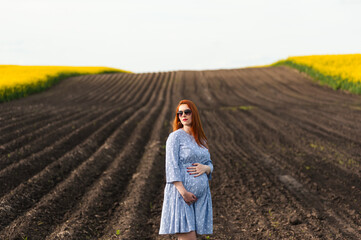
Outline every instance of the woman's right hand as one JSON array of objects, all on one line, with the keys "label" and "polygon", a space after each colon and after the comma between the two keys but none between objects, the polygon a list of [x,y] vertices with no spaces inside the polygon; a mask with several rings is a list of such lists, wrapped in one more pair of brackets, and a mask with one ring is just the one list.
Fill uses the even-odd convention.
[{"label": "woman's right hand", "polygon": [[187,191],[188,192],[185,192],[182,196],[185,202],[189,205],[190,205],[198,200],[196,196],[192,193]]}]

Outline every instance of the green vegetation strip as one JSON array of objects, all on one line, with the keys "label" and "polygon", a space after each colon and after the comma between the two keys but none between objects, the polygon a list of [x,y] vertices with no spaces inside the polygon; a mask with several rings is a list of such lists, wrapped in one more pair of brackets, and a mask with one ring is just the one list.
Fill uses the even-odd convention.
[{"label": "green vegetation strip", "polygon": [[306,65],[299,64],[289,60],[282,60],[270,65],[272,66],[276,66],[285,65],[296,69],[307,74],[322,85],[326,84],[327,85],[331,87],[335,90],[341,89],[346,90],[352,93],[359,94],[361,95],[361,82],[353,82],[342,78],[337,76],[333,76],[325,75],[311,67]]},{"label": "green vegetation strip", "polygon": [[226,107],[220,107],[221,110],[228,110],[235,111],[239,109],[242,110],[250,110],[256,107],[252,106],[228,106]]},{"label": "green vegetation strip", "polygon": [[[52,76],[48,76],[46,80],[42,80],[37,82],[25,84],[18,84],[14,86],[8,87],[4,87],[0,89],[0,103],[3,102],[8,102],[12,100],[20,98],[25,97],[31,94],[43,91],[49,88],[60,81],[67,78],[77,76],[84,75],[88,75],[89,73],[67,72],[65,73],[60,73],[56,75]],[[118,73],[121,71],[103,71],[101,72],[95,74],[112,73]]]}]

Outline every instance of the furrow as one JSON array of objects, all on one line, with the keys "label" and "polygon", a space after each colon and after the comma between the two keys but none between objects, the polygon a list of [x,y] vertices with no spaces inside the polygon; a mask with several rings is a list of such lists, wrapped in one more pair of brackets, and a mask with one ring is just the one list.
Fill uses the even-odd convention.
[{"label": "furrow", "polygon": [[[166,117],[171,113],[170,96],[173,80],[174,82],[174,73],[173,71],[166,82],[170,81],[167,88],[164,106],[152,130],[151,136],[145,148],[145,151],[137,168],[125,190],[122,195],[124,196],[116,209],[112,218],[103,232],[103,236],[101,238],[108,239],[115,238],[119,235],[127,239],[136,236],[143,239],[149,238],[149,234],[142,236],[142,232],[150,232],[150,228],[147,219],[149,219],[150,208],[152,208],[151,204],[155,196],[157,189],[161,188],[163,178],[160,177],[159,170],[163,164],[164,152],[161,151],[162,140],[167,137],[168,129],[164,123],[167,123]],[[144,231],[144,229],[149,229],[148,231]]]},{"label": "furrow", "polygon": [[[168,83],[159,78],[158,80],[162,89],[158,90],[159,94],[153,94],[152,99],[149,100],[147,105],[144,105],[140,111],[143,115],[143,120],[138,122],[137,126],[121,151],[96,181],[91,185],[85,189],[85,193],[74,208],[74,211],[69,211],[63,220],[65,221],[57,227],[47,239],[57,238],[78,239],[87,236],[95,239],[101,232],[107,224],[107,220],[111,215],[125,188],[135,170],[144,151],[144,146],[149,140],[151,130],[155,121],[151,121],[158,116],[158,112],[164,103],[164,97],[158,97],[164,95]],[[155,106],[153,103],[156,98],[161,100]],[[91,217],[94,213],[98,213],[95,217]],[[133,118],[130,122],[135,122]]]},{"label": "furrow", "polygon": [[[320,126],[321,121],[312,123],[311,126],[306,127],[310,121],[305,119],[307,117],[298,118],[290,117],[292,114],[280,112],[276,114],[272,111],[268,109],[260,109],[262,117],[258,117],[264,126],[265,126],[273,132],[271,136],[280,131],[274,127],[270,127],[271,119],[275,121],[274,126],[279,126],[282,122],[283,128],[291,129],[287,131],[297,131],[303,141],[303,146],[299,150],[308,154],[307,158],[309,162],[317,162],[321,165],[329,164],[330,163],[335,166],[334,171],[344,171],[337,175],[341,176],[348,175],[347,179],[353,179],[352,175],[359,175],[361,172],[355,172],[355,170],[359,169],[360,163],[355,161],[355,164],[358,164],[358,168],[353,171],[342,166],[336,161],[328,161],[329,163],[323,163],[316,160],[311,154],[312,152],[310,148],[304,147],[308,145],[314,146],[310,143],[313,141],[321,141],[325,143],[321,147],[329,146],[330,149],[334,147],[333,151],[347,158],[351,159],[353,158],[358,159],[360,155],[359,148],[355,147],[359,145],[352,140],[344,141],[342,145],[337,144],[339,139],[336,137],[325,136],[325,131],[319,132],[321,131],[316,128],[323,129],[325,128]],[[295,147],[297,145],[296,141],[300,141],[300,139],[296,139],[291,136],[287,136],[287,132],[282,134],[282,139],[285,144],[292,147],[292,143]],[[343,134],[336,133],[335,135],[341,136],[342,139],[347,137]],[[268,122],[261,119],[267,115]],[[335,156],[331,157],[335,159]],[[322,158],[321,154],[319,157]]]},{"label": "furrow", "polygon": [[300,93],[301,94],[307,96],[314,101],[315,98],[325,104],[328,104],[336,102],[347,102],[352,99],[359,100],[358,96],[354,95],[346,94],[340,89],[336,91],[330,87],[326,85],[320,84],[319,82],[315,81],[310,77],[307,74],[301,73],[297,70],[291,68],[287,66],[279,66],[277,67],[272,67],[269,69],[274,77],[279,78],[285,79],[289,79],[292,81],[299,82],[302,84],[298,84],[297,87]]},{"label": "furrow", "polygon": [[114,97],[112,101],[110,101],[110,104],[123,104],[131,101],[135,98],[143,95],[149,85],[147,81],[147,77],[145,76],[151,76],[152,74],[145,75],[143,74],[134,74],[134,77],[129,79],[127,82],[127,86],[125,86],[126,90],[125,93],[120,92],[116,95],[114,95]]},{"label": "furrow", "polygon": [[[119,91],[120,85],[121,84],[121,86],[124,86],[124,83],[122,85],[118,78],[117,77],[119,76],[115,75],[115,80],[116,80],[112,86],[110,86],[109,90],[108,90],[106,95],[104,95],[102,99],[98,100],[101,102],[109,102],[109,99],[113,98],[113,97],[118,95],[116,94],[121,94],[118,96],[122,96],[126,95],[124,93]],[[124,78],[123,80],[124,82],[128,82],[130,81],[127,79],[124,81]]]},{"label": "furrow", "polygon": [[124,102],[130,101],[133,97],[135,95],[139,93],[140,92],[139,90],[140,86],[146,86],[149,84],[145,81],[142,81],[147,78],[143,77],[147,75],[143,74],[135,74],[134,73],[135,77],[129,79],[126,86],[123,87],[127,89],[127,94],[123,97],[124,94],[123,94],[120,92],[111,99],[110,102],[112,104],[118,104]]},{"label": "furrow", "polygon": [[[86,103],[91,104],[91,100],[92,100],[90,96],[94,97],[94,93],[96,92],[101,95],[107,94],[105,90],[111,83],[110,79],[112,78],[113,74],[101,74],[97,75],[88,75],[84,78],[78,79],[79,78],[72,79],[68,79],[68,83],[61,87],[62,88],[54,89],[57,95],[63,94],[58,90],[63,89],[71,95],[68,94],[64,100],[64,104],[77,104]],[[78,83],[76,84],[68,84],[71,82]]]},{"label": "furrow", "polygon": [[[206,112],[203,112],[205,128],[207,125],[210,131],[207,131],[210,142],[209,147],[210,145],[211,158],[213,162],[214,168],[212,179],[210,182],[212,197],[212,204],[214,211],[213,222],[215,238],[223,239],[232,234],[238,235],[242,235],[242,229],[239,224],[241,218],[235,219],[231,216],[237,213],[241,215],[245,213],[239,213],[239,203],[237,200],[239,196],[238,190],[226,195],[227,190],[233,186],[237,189],[236,185],[240,179],[234,180],[234,173],[230,170],[235,168],[234,162],[232,166],[229,159],[240,158],[232,148],[230,148],[229,142],[231,138],[230,132],[226,129],[222,129],[221,131],[219,123],[214,123],[211,119],[214,114]],[[256,214],[253,212],[259,219],[263,218],[262,214]],[[229,205],[233,206],[232,209],[227,210]],[[237,171],[237,176],[241,176],[240,172]],[[228,224],[223,224],[225,220]],[[266,222],[264,218],[262,222]]]},{"label": "furrow", "polygon": [[[318,214],[324,217],[328,215],[330,222],[334,222],[336,224],[328,226],[329,230],[324,232],[324,234],[331,232],[334,234],[341,234],[346,237],[357,236],[357,233],[353,230],[358,228],[340,215],[334,214],[327,214],[330,210],[325,205],[318,197],[306,189],[307,190],[301,191],[291,191],[294,189],[290,189],[290,186],[286,186],[296,197],[301,199],[302,203],[304,203],[306,207],[310,209],[315,208]],[[260,149],[259,144],[251,144],[252,148],[259,154],[258,161],[253,163],[261,162],[263,164],[258,166],[264,170],[267,176],[282,176],[287,175],[287,171],[282,167],[274,160],[266,155],[264,155],[264,150]],[[232,115],[232,118],[229,118],[230,121],[236,123],[237,120]],[[338,229],[345,227],[350,230],[344,231]],[[247,130],[243,129],[243,132],[248,131],[252,134],[251,130],[247,128]],[[268,167],[264,169],[262,166]],[[320,223],[316,224],[320,226]],[[249,144],[253,142],[248,142]]]},{"label": "furrow", "polygon": [[64,113],[52,113],[47,116],[43,116],[40,122],[36,121],[32,123],[28,123],[21,127],[19,125],[15,132],[10,132],[7,134],[2,135],[1,143],[2,145],[0,149],[0,154],[8,153],[12,150],[8,150],[8,145],[11,145],[11,142],[15,142],[19,141],[19,144],[24,144],[24,138],[28,138],[28,141],[35,136],[33,136],[36,132],[45,130],[50,131],[54,124],[57,127],[59,127],[66,124],[70,119],[78,117],[78,115],[86,113],[85,111],[81,112],[83,110],[75,109],[70,112],[68,108]]},{"label": "furrow", "polygon": [[[222,179],[214,178],[214,185],[217,181],[221,181],[214,190],[214,205],[217,210],[215,218],[215,231],[223,233],[216,236],[218,238],[225,238],[229,235],[235,234],[242,238],[245,233],[249,234],[254,238],[267,237],[277,235],[275,229],[276,221],[270,218],[269,209],[265,209],[260,200],[262,198],[267,198],[266,191],[259,189],[259,185],[254,185],[263,183],[262,187],[267,187],[264,183],[269,181],[269,179],[262,181],[262,175],[259,169],[253,167],[249,163],[254,157],[239,150],[244,146],[235,145],[235,136],[239,136],[240,130],[227,126],[218,118],[211,117],[220,115],[206,111],[205,115],[205,122],[211,127],[212,131],[209,131],[211,137],[215,143],[223,143],[221,144],[215,144],[214,149],[215,154],[212,159],[220,160],[216,164],[214,175],[219,171],[222,175]],[[229,189],[239,189],[230,195],[226,193]],[[222,112],[222,117],[227,119],[227,115]],[[224,220],[232,224],[223,225]],[[243,220],[248,224],[253,225],[246,225],[242,224]],[[228,206],[233,205],[232,212]],[[237,180],[234,176],[238,176]],[[220,203],[222,205],[217,207]]]},{"label": "furrow", "polygon": [[[78,102],[77,99],[82,98],[87,95],[91,92],[102,89],[109,84],[107,80],[113,74],[100,74],[98,75],[86,75],[74,77],[71,77],[62,81],[55,86],[44,92],[42,92],[40,96],[31,96],[30,95],[27,104],[43,103],[45,98],[47,105],[57,106],[62,107],[66,106],[71,107],[77,106],[81,106],[86,102]],[[102,91],[99,91],[99,94],[106,94]],[[90,105],[88,102],[86,106]],[[92,105],[97,106],[96,104],[91,104]]]},{"label": "furrow", "polygon": [[[196,103],[208,138],[214,170],[210,184],[212,194],[214,239],[361,239],[361,218],[358,200],[361,196],[360,181],[361,172],[360,125],[355,119],[361,118],[361,96],[325,87],[291,67],[276,67],[132,74],[103,74],[72,77],[58,83],[46,91],[0,105],[0,227],[0,239],[174,239],[158,234],[162,207],[165,180],[165,140],[171,130],[175,105],[182,99],[190,99]],[[245,105],[254,107],[248,110]]]},{"label": "furrow", "polygon": [[[23,181],[30,177],[50,163],[74,147],[73,146],[77,144],[73,144],[81,141],[88,136],[89,136],[91,132],[98,128],[98,127],[102,122],[106,122],[117,114],[117,109],[110,112],[93,120],[91,120],[92,122],[84,124],[74,131],[69,135],[57,141],[52,145],[46,148],[39,152],[34,154],[11,165],[0,171],[0,184],[4,184],[4,187],[0,189],[0,196],[1,196],[8,191]],[[34,152],[34,148],[39,147],[39,144],[30,147]],[[146,88],[147,91],[150,92],[152,88]],[[51,158],[46,156],[51,152]],[[136,101],[138,95],[137,95],[133,101]],[[93,119],[97,116],[92,116]],[[128,102],[129,106],[132,104]],[[15,172],[20,174],[14,174]]]},{"label": "furrow", "polygon": [[[94,115],[87,119],[81,122],[78,122],[76,127],[77,129],[73,131],[68,135],[58,140],[51,145],[44,148],[42,150],[32,154],[31,151],[29,156],[25,158],[21,158],[21,151],[20,154],[20,160],[8,166],[0,171],[0,184],[2,187],[0,190],[0,197],[9,191],[41,170],[47,165],[59,158],[67,152],[74,148],[78,144],[88,137],[93,132],[104,122],[107,122],[115,116],[118,111],[116,110],[111,110],[100,116]],[[46,144],[48,139],[44,139],[42,144]],[[36,148],[36,146],[31,146],[31,148]]]},{"label": "furrow", "polygon": [[[288,78],[280,79],[275,77],[270,69],[259,69],[256,71],[252,70],[244,71],[240,70],[236,72],[239,77],[237,79],[237,84],[233,87],[239,92],[244,92],[244,90],[251,86],[250,90],[247,90],[248,99],[255,105],[260,106],[258,107],[264,106],[262,107],[268,106],[272,108],[279,108],[285,106],[297,106],[302,102],[302,106],[314,104],[314,101],[304,95],[298,94],[295,92],[287,92],[284,88],[280,89],[280,84],[287,84],[291,86],[298,85],[309,85],[312,84],[304,79],[296,79],[296,81]],[[252,78],[252,85],[249,85],[248,79]],[[242,86],[242,88],[237,87],[236,85]],[[311,85],[310,88],[315,88]],[[252,75],[250,76],[250,72]]]},{"label": "furrow", "polygon": [[79,99],[78,101],[82,102],[86,102],[90,104],[103,103],[107,102],[102,98],[107,98],[108,94],[112,94],[112,92],[114,89],[114,84],[118,89],[118,85],[116,84],[117,80],[113,80],[116,78],[116,74],[104,74],[102,77],[105,79],[99,79],[99,82],[103,84],[100,85],[99,83],[98,88],[92,90],[83,95],[84,98]]},{"label": "furrow", "polygon": [[[15,120],[13,119],[9,120],[6,122],[1,124],[0,133],[2,136],[0,144],[6,141],[4,141],[4,137],[15,134],[22,134],[24,130],[25,131],[30,131],[27,129],[32,129],[33,124],[38,122],[44,119],[44,116],[49,121],[53,121],[58,116],[64,114],[66,114],[68,110],[66,109],[53,109],[35,108],[35,110],[31,110],[29,114],[22,111],[21,113],[23,117],[20,118]],[[49,119],[49,115],[51,116]]]},{"label": "furrow", "polygon": [[[119,111],[122,113],[115,119],[113,119],[100,129],[95,132],[84,142],[71,152],[69,152],[57,161],[46,167],[46,169],[35,176],[27,182],[22,184],[10,193],[1,199],[2,207],[2,211],[0,216],[8,216],[8,221],[2,224],[5,226],[36,202],[33,201],[48,192],[62,179],[68,174],[70,170],[73,170],[72,175],[78,181],[82,181],[80,174],[75,168],[85,160],[89,158],[97,149],[99,145],[103,144],[102,149],[98,151],[97,157],[93,157],[82,164],[80,168],[86,171],[82,173],[87,175],[93,171],[102,171],[96,167],[92,169],[90,163],[99,161],[99,164],[105,164],[113,159],[107,152],[117,151],[117,147],[113,148],[109,147],[109,142],[104,143],[108,135],[116,129],[120,123],[125,124],[109,141],[116,141],[117,145],[121,146],[124,142],[131,130],[130,125],[138,123],[127,120],[128,116],[136,112],[134,107],[130,107],[125,111]],[[82,189],[78,189],[81,184],[76,185],[71,180],[67,180],[58,187],[69,185],[75,189],[69,188],[64,189],[70,191],[81,192]],[[141,107],[143,102],[148,102],[147,97],[153,91],[148,91],[148,94],[143,96],[142,100],[139,104]],[[73,195],[68,195],[67,192],[61,192],[65,197],[69,197],[74,200]],[[46,194],[43,201],[51,199],[51,194]],[[91,180],[94,176],[90,175],[83,177]],[[64,211],[62,206],[58,211]],[[32,214],[37,212],[31,209]],[[11,226],[8,226],[9,231],[11,232]],[[11,236],[5,233],[0,235]],[[150,86],[149,90],[154,89]],[[26,198],[30,196],[32,198]],[[41,200],[39,204],[41,206]]]},{"label": "furrow", "polygon": [[[50,145],[58,139],[66,136],[72,133],[74,129],[79,127],[95,118],[101,111],[94,111],[79,114],[74,116],[68,121],[60,121],[60,123],[53,123],[52,125],[41,128],[38,130],[23,136],[15,139],[1,146],[0,171],[11,164],[15,164],[20,161],[32,155],[37,152],[42,151],[45,147]],[[66,118],[63,120],[67,120]]]},{"label": "furrow", "polygon": [[[334,141],[342,139],[345,141],[350,142],[358,146],[361,146],[361,142],[355,135],[351,134],[348,136],[333,129],[324,125],[321,125],[316,122],[312,122],[306,118],[301,115],[300,115],[296,118],[290,115],[288,115],[290,121],[295,121],[295,124],[297,124],[306,131],[309,132],[316,134],[324,139],[334,140]],[[300,119],[302,122],[302,124],[299,123]]]},{"label": "furrow", "polygon": [[[247,157],[247,153],[238,151],[244,147],[242,146],[241,148],[237,145],[233,145],[236,141],[234,138],[234,133],[243,133],[237,128],[232,126],[240,126],[239,121],[231,124],[231,126],[222,126],[223,122],[219,119],[213,123],[216,135],[225,136],[227,135],[227,130],[229,129],[236,128],[229,132],[227,139],[219,139],[218,142],[226,143],[227,148],[223,150],[223,153],[221,153],[221,157],[224,161],[224,154],[229,155],[230,151],[237,154],[244,161],[243,164],[239,163],[238,161],[234,162],[234,157],[230,157],[231,164],[226,163],[222,163],[222,166],[226,165],[224,169],[231,169],[242,167],[237,172],[236,170],[238,176],[243,174],[240,172],[245,171],[244,175],[245,174],[254,173],[254,176],[245,178],[245,182],[241,185],[253,183],[256,178],[257,181],[262,183],[262,177],[260,180],[260,176],[273,176],[266,172],[263,175],[260,171],[261,169],[253,167],[252,162],[253,164],[252,156]],[[271,236],[276,238],[280,237],[275,230],[276,225],[280,223],[275,221],[275,216],[271,216],[271,212],[267,213],[264,209],[263,212],[257,213],[258,219],[254,219],[254,223],[258,228],[254,237],[266,237]],[[268,190],[263,192],[261,188],[260,191],[256,191],[261,194],[257,196],[252,193],[254,201],[257,205],[263,202],[267,202],[269,196],[269,192],[275,193],[275,191],[269,189],[272,184],[268,185],[264,183],[274,182],[275,186],[279,185],[277,180],[273,179],[266,179],[263,182],[262,186]],[[242,230],[234,226],[230,228],[228,225],[229,228],[228,231],[233,234],[238,231],[241,235],[243,230],[248,229],[246,225]],[[210,116],[205,119],[211,121],[215,120],[213,116],[219,116],[219,114],[210,114]],[[287,226],[288,219],[285,219],[281,217],[282,223]],[[222,112],[222,118],[229,119],[227,116],[227,112]],[[254,206],[248,209],[256,209],[261,208],[265,209],[262,206]],[[257,189],[258,186],[252,185],[248,189]],[[287,211],[290,212],[295,211],[295,209],[288,207]],[[229,181],[226,182],[232,182],[232,172],[230,177],[228,173]],[[236,196],[227,196],[226,199],[234,199]],[[234,211],[228,214],[234,219]],[[263,215],[266,216],[262,219],[259,219],[259,215]],[[235,189],[236,186],[228,186],[232,189]],[[221,210],[227,213],[227,208]],[[247,167],[242,166],[240,165],[247,164]],[[216,131],[222,129],[222,132],[218,132]],[[216,144],[218,147],[223,145]],[[281,194],[276,194],[276,196],[283,195]],[[253,138],[246,138],[251,140]],[[236,119],[242,119],[241,117]],[[290,238],[290,235],[286,236]],[[230,222],[230,219],[227,220]],[[227,171],[223,171],[226,173]],[[252,202],[248,203],[251,204]]]},{"label": "furrow", "polygon": [[[121,86],[120,84],[117,88],[113,87],[118,90],[117,94],[114,94],[113,98],[115,98],[119,101],[118,103],[122,103],[127,104],[134,101],[134,98],[136,98],[140,96],[139,94],[134,94],[134,88],[140,88],[142,92],[146,91],[146,89],[142,83],[146,82],[149,76],[143,76],[139,74],[134,74],[130,75],[122,76],[125,78],[122,82]],[[85,96],[78,100],[80,102],[89,102],[89,101],[95,104],[99,105],[99,103],[103,106],[104,105],[111,106],[117,103],[106,104],[103,102],[96,102],[93,98],[93,97],[89,92],[89,95]],[[135,82],[135,84],[132,84],[131,87],[128,87],[130,81]],[[96,95],[96,93],[93,94]]]},{"label": "furrow", "polygon": [[[36,106],[31,106],[31,105],[26,108],[23,108],[23,106],[18,106],[17,106],[13,101],[9,102],[0,103],[1,110],[0,113],[1,113],[0,120],[0,131],[3,132],[3,130],[11,124],[15,124],[20,122],[25,121],[29,118],[36,118],[39,114],[46,115],[47,110],[49,109],[40,108],[40,109]],[[19,100],[14,100],[17,101],[22,101],[22,99],[17,99]]]},{"label": "furrow", "polygon": [[[345,187],[344,177],[347,179],[347,184],[352,190],[352,186],[357,186],[360,178],[353,173],[333,164],[330,165],[329,162],[319,161],[324,155],[317,156],[313,155],[318,153],[311,153],[308,149],[304,148],[304,144],[292,143],[293,139],[288,138],[285,134],[285,139],[282,143],[286,146],[291,143],[291,145],[296,146],[302,154],[302,157],[299,161],[297,155],[292,157],[293,153],[288,151],[275,154],[279,160],[278,161],[285,169],[285,167],[294,172],[296,171],[297,176],[305,182],[321,199],[325,199],[324,204],[330,205],[329,207],[334,209],[339,215],[338,219],[343,216],[344,221],[349,221],[349,212],[357,211],[359,206],[355,200],[359,199],[361,195],[361,192],[356,188],[350,193],[349,189]],[[358,225],[360,224],[361,219],[354,215],[353,219],[353,224]],[[267,116],[268,121],[261,123],[266,125],[270,123],[273,117]],[[345,204],[342,211],[334,207],[341,204]],[[273,136],[278,131],[274,130],[265,136]],[[340,195],[335,198],[335,194],[330,195],[329,193],[332,193],[337,191]],[[301,134],[304,135],[309,135],[309,131]],[[304,170],[306,165],[311,169]],[[263,113],[262,115],[263,119],[267,115]],[[293,159],[290,162],[285,159]],[[279,122],[277,126],[282,126]],[[307,139],[314,139],[310,137],[307,137]],[[258,121],[262,122],[261,117]],[[283,134],[280,131],[278,135]],[[335,199],[336,203],[332,203]],[[247,128],[252,129],[252,126]],[[327,141],[323,146],[326,146]],[[332,145],[330,149],[334,148]]]},{"label": "furrow", "polygon": [[[258,165],[257,161],[262,155],[255,148],[247,148],[252,140],[249,135],[245,133],[245,128],[240,129],[235,126],[243,126],[241,122],[237,121],[238,125],[233,123],[228,126],[219,126],[218,122],[216,127],[224,130],[228,128],[230,130],[228,140],[222,141],[228,143],[227,146],[220,155],[227,157],[227,167],[224,169],[234,169],[227,175],[230,175],[230,186],[228,188],[235,189],[238,184],[242,192],[233,197],[224,195],[222,201],[234,201],[237,198],[243,197],[237,204],[243,212],[238,210],[236,215],[230,213],[228,221],[234,221],[238,223],[238,230],[240,234],[251,234],[252,238],[267,238],[272,237],[272,239],[288,238],[292,236],[292,228],[288,222],[288,216],[296,212],[302,216],[307,214],[298,207],[291,203],[292,197],[284,191],[282,186],[277,179],[277,175],[271,174]],[[307,229],[312,229],[312,226],[308,226],[305,230],[310,238],[315,237],[313,232]],[[215,192],[227,193],[227,186],[221,186],[221,189]],[[240,135],[244,140],[248,139],[247,144],[240,142]],[[279,228],[283,229],[283,237],[278,234]],[[274,212],[274,209],[284,209],[285,212]],[[227,202],[221,210],[223,212],[227,210]],[[240,177],[240,179],[234,179],[234,175]],[[242,149],[248,149],[247,153]],[[222,162],[222,166],[226,163]],[[228,119],[230,117],[224,116]],[[231,155],[236,154],[236,156]]]},{"label": "furrow", "polygon": [[[266,77],[262,79],[267,79],[267,89],[271,91],[274,94],[264,94],[271,99],[275,97],[279,98],[279,103],[285,103],[293,105],[300,103],[309,105],[314,103],[314,96],[309,96],[310,92],[306,91],[312,89],[314,90],[318,88],[311,82],[307,79],[301,78],[296,78],[289,76],[279,76],[273,68],[262,68],[258,71]],[[300,90],[300,87],[307,88],[307,89],[303,94]],[[288,100],[286,103],[286,99]],[[296,86],[296,88],[293,87]]]},{"label": "furrow", "polygon": [[[343,155],[343,159],[358,159],[360,155],[358,148],[354,148],[355,144],[347,142],[341,145],[332,144],[331,138],[324,138],[316,131],[303,128],[300,120],[291,121],[287,119],[290,117],[288,115],[279,114],[273,115],[273,111],[262,111],[261,116],[257,117],[264,127],[270,130],[269,136],[282,136],[280,139],[285,146],[289,146],[292,151],[297,150],[297,152],[303,155],[301,161],[298,166],[300,170],[306,166],[311,166],[317,163],[318,167],[316,171],[320,169],[330,169],[327,173],[327,180],[322,182],[329,182],[334,180],[346,177],[347,176],[348,181],[356,183],[359,179],[357,170],[360,168],[355,166],[353,169],[349,169],[339,163],[336,159]],[[310,145],[314,147],[316,142],[320,142],[321,139],[321,144],[317,148],[321,147],[326,151],[332,149],[333,154],[325,158],[324,151],[315,152],[314,149],[311,149]],[[332,187],[340,185],[340,191],[345,190],[343,186],[345,183],[337,183],[333,182]],[[282,129],[288,129],[290,130],[281,131],[270,126],[272,121],[274,121],[273,125],[278,127],[283,126]],[[294,135],[303,136],[300,138],[293,138]],[[288,131],[292,131],[293,135],[288,136]],[[287,123],[287,122],[294,122],[293,126]],[[294,160],[298,159],[300,157],[295,156]],[[295,162],[293,162],[290,167],[294,166]],[[287,155],[283,157],[287,160]],[[319,172],[314,176],[319,176]],[[263,119],[267,119],[269,121],[264,121]],[[313,170],[306,172],[311,173]],[[292,152],[285,154],[292,154]],[[360,164],[356,162],[353,164]],[[317,159],[323,159],[321,161]]]},{"label": "furrow", "polygon": [[[349,135],[351,131],[354,135],[361,135],[361,124],[353,120],[361,118],[361,113],[360,115],[355,111],[350,110],[346,111],[341,106],[337,111],[339,112],[338,116],[331,112],[329,112],[322,106],[319,107],[311,108],[304,109],[296,108],[287,109],[290,111],[288,114],[292,111],[292,115],[301,115],[305,118],[312,121],[313,123],[325,125],[329,128],[336,129],[340,127],[342,128],[337,130]],[[352,115],[353,121],[351,118],[347,119],[348,115]],[[336,106],[333,106],[334,110]]]},{"label": "furrow", "polygon": [[[71,77],[63,80],[48,89],[47,90],[37,94],[32,94],[24,98],[19,99],[13,103],[14,102],[9,102],[20,108],[20,109],[30,105],[35,107],[37,106],[41,107],[50,105],[54,107],[72,107],[76,105],[74,101],[69,101],[69,96],[75,96],[72,94],[78,95],[77,88],[70,86],[77,83],[85,77],[95,78],[98,76],[92,75],[87,75],[85,76],[81,76]],[[81,94],[88,91],[89,87],[89,84],[83,84],[80,93]]]},{"label": "furrow", "polygon": [[[109,90],[112,91],[117,91],[117,94],[108,94],[108,92],[100,89],[95,89],[77,100],[79,102],[88,102],[93,104],[97,104],[102,103],[102,106],[106,102],[102,100],[102,96],[96,93],[102,92],[107,93],[106,96],[117,96],[121,99],[128,97],[126,96],[130,96],[126,93],[133,90],[132,89],[127,87],[132,79],[139,80],[143,81],[147,79],[147,78],[137,74],[131,74],[129,75],[121,75],[122,79],[122,81],[117,81],[117,83]],[[115,74],[113,74],[117,77],[119,75]],[[137,81],[137,84],[139,84],[139,81]]]}]

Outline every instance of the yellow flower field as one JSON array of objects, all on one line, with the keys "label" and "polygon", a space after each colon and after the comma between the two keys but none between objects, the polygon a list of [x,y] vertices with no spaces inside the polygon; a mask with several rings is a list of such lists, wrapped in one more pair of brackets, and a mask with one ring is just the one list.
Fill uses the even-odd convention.
[{"label": "yellow flower field", "polygon": [[312,77],[316,80],[326,84],[330,86],[335,89],[342,89],[347,90],[354,93],[361,94],[361,54],[346,54],[342,55],[321,55],[299,56],[294,56],[290,57],[285,60],[279,61],[269,66],[287,65],[295,68],[301,71],[306,73]]},{"label": "yellow flower field", "polygon": [[346,55],[316,55],[308,56],[290,57],[287,59],[296,63],[306,65],[311,67],[323,74],[336,77],[338,76],[349,81],[356,82],[361,82],[361,54],[348,54]]},{"label": "yellow flower field", "polygon": [[10,65],[0,65],[0,102],[7,101],[26,96],[32,93],[44,90],[62,79],[73,76],[84,74],[93,74],[117,72],[131,73],[131,72],[114,68],[102,67],[84,67],[62,66],[32,66]]},{"label": "yellow flower field", "polygon": [[9,65],[0,65],[0,88],[13,86],[17,84],[26,84],[33,83],[45,80],[50,76],[55,76],[61,73],[69,73],[90,74],[94,74],[106,71],[122,72],[126,72],[126,71],[113,68],[103,67],[82,67],[60,66],[31,66]]}]

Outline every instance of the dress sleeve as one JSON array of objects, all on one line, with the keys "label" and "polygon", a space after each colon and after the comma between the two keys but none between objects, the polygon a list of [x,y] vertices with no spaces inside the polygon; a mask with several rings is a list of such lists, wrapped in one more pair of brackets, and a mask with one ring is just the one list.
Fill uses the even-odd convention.
[{"label": "dress sleeve", "polygon": [[211,180],[212,178],[212,173],[214,168],[212,162],[211,157],[210,159],[210,155],[208,152],[208,159],[205,164],[205,165],[209,166],[211,170],[209,174],[206,176],[208,176],[208,180]]},{"label": "dress sleeve", "polygon": [[168,138],[166,142],[166,182],[169,183],[176,181],[182,181],[179,165],[179,151],[180,147],[179,140],[176,135],[171,133]]}]

